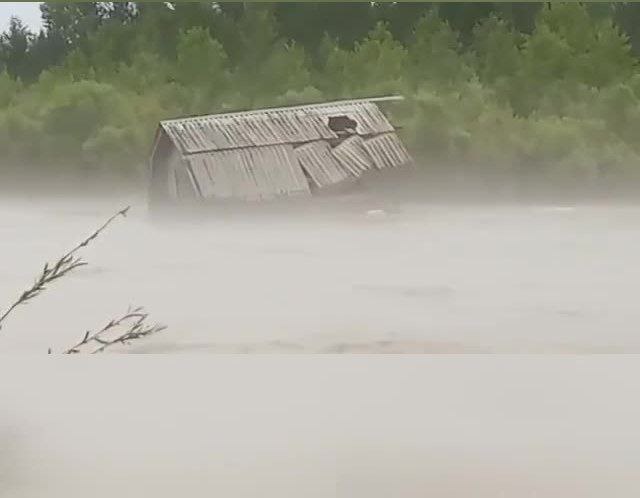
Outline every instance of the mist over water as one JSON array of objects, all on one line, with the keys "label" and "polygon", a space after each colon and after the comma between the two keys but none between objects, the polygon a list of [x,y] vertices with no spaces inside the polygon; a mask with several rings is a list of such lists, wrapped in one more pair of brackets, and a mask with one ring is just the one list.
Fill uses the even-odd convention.
[{"label": "mist over water", "polygon": [[[7,353],[45,353],[50,346],[55,353],[75,343],[87,329],[95,330],[133,305],[147,307],[152,319],[168,326],[168,331],[122,350],[138,353],[284,352],[289,353],[342,352],[635,352],[640,351],[637,258],[640,248],[640,207],[618,205],[437,205],[383,201],[381,197],[365,196],[348,203],[333,201],[312,209],[303,204],[267,213],[213,210],[193,216],[184,215],[167,220],[151,217],[144,202],[135,198],[130,216],[115,223],[82,253],[89,265],[53,284],[45,293],[10,317],[0,337],[0,351]],[[4,307],[32,282],[45,261],[55,260],[125,204],[129,199],[68,200],[40,198],[3,200],[0,209],[0,302]]]},{"label": "mist over water", "polygon": [[133,358],[105,356],[95,359],[80,355],[70,360],[54,357],[48,360],[25,358],[3,360],[0,370],[3,378],[18,377],[21,382],[2,382],[0,392],[5,408],[0,415],[0,477],[0,496],[13,498],[94,496],[99,498],[142,496],[169,498],[177,496],[280,497],[421,497],[433,495],[449,498],[519,496],[582,498],[637,495],[639,402],[630,392],[638,376],[638,365],[629,357],[471,356],[427,356],[396,357],[256,355],[179,358],[171,356]]},{"label": "mist over water", "polygon": [[[627,205],[473,205],[416,203],[372,195],[355,195],[253,210],[216,209],[159,218],[150,214],[141,198],[54,199],[41,197],[4,199],[0,208],[0,302],[8,303],[32,281],[45,261],[55,260],[120,208],[132,204],[129,216],[116,222],[82,253],[89,265],[60,280],[9,319],[1,332],[0,400],[0,496],[12,498],[94,496],[173,496],[284,497],[420,497],[431,494],[448,498],[514,496],[583,497],[636,496],[638,403],[629,394],[638,378],[637,366],[627,356],[423,355],[303,355],[298,353],[637,352],[637,274],[634,263],[639,247],[640,208]],[[143,304],[167,331],[112,352],[196,354],[186,361],[175,356],[44,358],[19,355],[62,351],[131,306]],[[293,353],[286,355],[213,355],[209,353]]]}]

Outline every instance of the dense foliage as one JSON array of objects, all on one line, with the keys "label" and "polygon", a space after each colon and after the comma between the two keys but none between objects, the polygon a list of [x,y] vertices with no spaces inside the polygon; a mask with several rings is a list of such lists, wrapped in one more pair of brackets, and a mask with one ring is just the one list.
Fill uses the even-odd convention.
[{"label": "dense foliage", "polygon": [[0,168],[62,170],[66,168],[88,176],[101,169],[129,177],[142,171],[158,119],[262,106],[398,93],[409,98],[395,110],[394,117],[419,163],[425,170],[515,180],[534,180],[560,185],[582,186],[630,182],[640,176],[640,142],[635,138],[640,125],[640,72],[634,48],[640,44],[639,4],[519,3],[379,3],[146,3],[122,2],[46,3],[42,4],[44,30],[34,36],[15,18],[0,40]]}]

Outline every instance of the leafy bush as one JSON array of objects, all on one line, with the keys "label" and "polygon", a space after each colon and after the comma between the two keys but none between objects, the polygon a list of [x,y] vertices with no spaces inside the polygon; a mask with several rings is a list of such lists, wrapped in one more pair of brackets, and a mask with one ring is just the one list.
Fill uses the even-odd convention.
[{"label": "leafy bush", "polygon": [[[370,30],[364,38],[354,41],[347,20],[330,18],[318,20],[331,27],[324,35],[291,28],[291,21],[339,11],[340,6],[297,6],[285,16],[288,5],[176,3],[172,9],[160,4],[141,4],[137,15],[121,9],[102,18],[85,4],[76,7],[45,3],[48,31],[36,38],[16,27],[0,41],[0,66],[10,66],[12,73],[0,72],[0,146],[4,152],[0,168],[23,164],[52,169],[64,164],[92,171],[97,168],[133,176],[145,162],[158,120],[185,115],[402,92],[408,99],[393,112],[419,165],[444,172],[453,165],[467,173],[524,181],[534,178],[552,184],[591,185],[598,182],[637,180],[639,168],[640,143],[636,137],[640,122],[640,71],[628,39],[613,21],[622,7],[606,4],[599,10],[576,3],[556,3],[525,11],[536,14],[525,23],[515,6],[490,9],[485,5],[469,18],[456,5],[444,8],[377,6],[351,8],[343,12],[359,12],[358,29],[369,22]],[[60,63],[47,69],[34,81],[28,59],[48,52]],[[24,69],[25,85],[17,74]],[[400,42],[391,33],[402,33]],[[452,26],[464,27],[460,34]]]}]

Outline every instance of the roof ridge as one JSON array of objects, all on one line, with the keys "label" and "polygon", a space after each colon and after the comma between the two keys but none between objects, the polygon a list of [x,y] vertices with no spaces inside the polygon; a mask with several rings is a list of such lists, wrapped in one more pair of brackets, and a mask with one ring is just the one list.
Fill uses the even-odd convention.
[{"label": "roof ridge", "polygon": [[308,104],[300,104],[288,106],[255,109],[242,111],[235,111],[193,116],[189,116],[164,120],[160,121],[160,125],[171,124],[178,124],[184,122],[190,122],[215,117],[235,117],[246,116],[271,112],[289,111],[307,109],[314,109],[339,105],[344,105],[370,103],[404,100],[404,97],[399,95],[390,95],[392,96],[373,97],[369,98],[351,99],[340,100]]}]

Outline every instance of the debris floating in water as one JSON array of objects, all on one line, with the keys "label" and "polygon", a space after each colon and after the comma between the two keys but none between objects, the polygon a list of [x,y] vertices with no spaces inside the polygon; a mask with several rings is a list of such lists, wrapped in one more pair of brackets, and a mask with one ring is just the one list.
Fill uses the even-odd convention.
[{"label": "debris floating in water", "polygon": [[384,210],[380,209],[375,209],[373,210],[368,210],[365,214],[369,217],[376,217],[374,218],[383,217],[387,214]]}]

